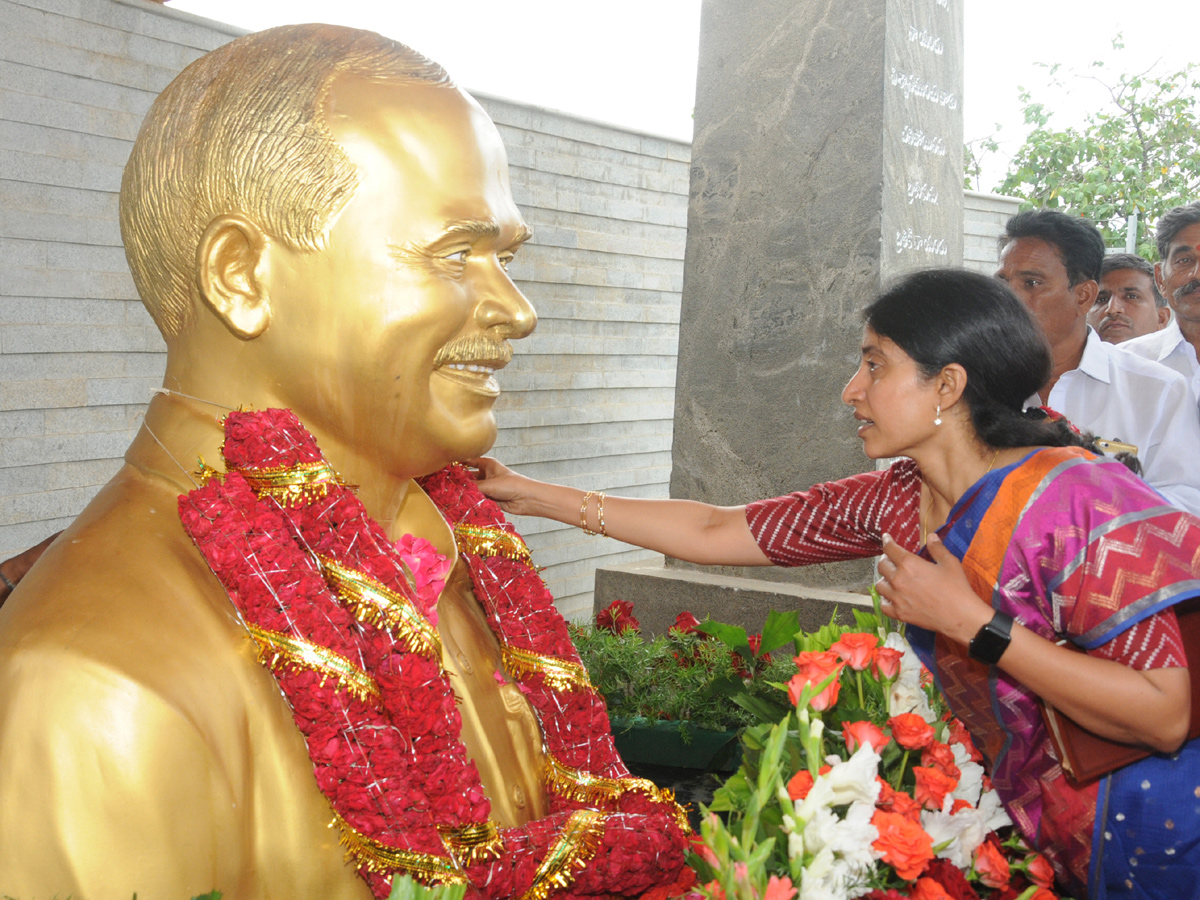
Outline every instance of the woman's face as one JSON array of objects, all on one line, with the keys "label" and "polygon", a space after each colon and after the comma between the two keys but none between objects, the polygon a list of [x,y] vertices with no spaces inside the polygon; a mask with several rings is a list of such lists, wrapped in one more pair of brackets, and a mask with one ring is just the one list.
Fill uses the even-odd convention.
[{"label": "woman's face", "polygon": [[841,394],[843,401],[854,408],[854,418],[862,423],[857,430],[867,456],[874,459],[911,455],[939,429],[935,422],[939,400],[936,379],[926,379],[915,362],[895,343],[865,327],[861,363]]}]

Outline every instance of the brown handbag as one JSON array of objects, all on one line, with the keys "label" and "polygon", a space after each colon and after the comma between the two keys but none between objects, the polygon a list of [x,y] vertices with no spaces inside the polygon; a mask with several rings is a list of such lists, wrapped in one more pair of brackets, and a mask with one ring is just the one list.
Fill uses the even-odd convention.
[{"label": "brown handbag", "polygon": [[[1154,751],[1142,746],[1126,744],[1099,736],[1081,726],[1046,702],[1039,701],[1043,720],[1056,755],[1069,779],[1077,785],[1084,785],[1116,769],[1150,756]],[[1175,605],[1175,609],[1187,658],[1191,685],[1190,724],[1187,741],[1200,736],[1200,597]],[[1077,649],[1074,645],[1064,641],[1062,645]]]}]

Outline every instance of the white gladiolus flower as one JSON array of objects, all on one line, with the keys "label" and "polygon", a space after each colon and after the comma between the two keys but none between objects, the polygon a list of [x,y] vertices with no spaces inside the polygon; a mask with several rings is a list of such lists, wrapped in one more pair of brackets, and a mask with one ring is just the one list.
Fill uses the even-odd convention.
[{"label": "white gladiolus flower", "polygon": [[1013,824],[1002,804],[997,792],[993,789],[982,793],[978,807],[979,811],[986,815],[986,827],[990,830],[997,830],[1003,827]]},{"label": "white gladiolus flower", "polygon": [[889,716],[895,716],[904,713],[915,713],[928,723],[933,724],[937,719],[928,703],[928,699],[918,680],[906,680],[902,675],[892,684],[889,694]]},{"label": "white gladiolus flower", "polygon": [[921,826],[930,834],[934,847],[950,842],[937,851],[937,856],[947,859],[959,868],[968,869],[972,862],[974,851],[983,841],[989,830],[986,826],[986,815],[973,808],[965,808],[952,815],[948,811],[952,801],[948,797],[943,811],[921,811]]},{"label": "white gladiolus flower", "polygon": [[851,875],[863,881],[874,864],[882,855],[873,847],[873,843],[879,836],[877,828],[872,824],[872,818],[875,812],[875,801],[852,803],[836,835],[832,848],[847,863]]},{"label": "white gladiolus flower", "polygon": [[897,632],[890,632],[885,640],[884,646],[901,651],[902,655],[898,677],[891,687],[889,695],[889,715],[893,716],[911,712],[918,714],[927,722],[933,723],[936,719],[929,705],[924,691],[920,685],[921,662],[905,638]]},{"label": "white gladiolus flower", "polygon": [[877,779],[880,756],[868,742],[860,745],[851,758],[835,766],[824,776],[830,780],[834,790],[834,805],[842,805],[858,801],[874,804],[878,797],[880,789]]},{"label": "white gladiolus flower", "polygon": [[954,755],[955,763],[961,772],[958,784],[952,795],[954,799],[964,799],[973,806],[978,806],[982,787],[982,780],[984,773],[984,767],[972,761],[960,743],[951,745]]},{"label": "white gladiolus flower", "polygon": [[839,877],[839,866],[830,848],[824,848],[803,871],[799,888],[798,900],[849,900],[848,893],[843,889],[839,891],[836,887],[846,879]]}]

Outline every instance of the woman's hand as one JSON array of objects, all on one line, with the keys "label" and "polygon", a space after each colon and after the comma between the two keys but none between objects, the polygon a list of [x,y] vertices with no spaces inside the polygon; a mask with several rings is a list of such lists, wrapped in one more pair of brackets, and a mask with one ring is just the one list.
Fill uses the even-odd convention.
[{"label": "woman's hand", "polygon": [[992,618],[993,610],[974,593],[960,562],[935,535],[930,535],[927,546],[932,562],[906,550],[887,535],[883,536],[883,556],[878,565],[881,578],[876,587],[884,601],[881,607],[884,613],[901,621],[943,634],[964,645]]},{"label": "woman's hand", "polygon": [[483,494],[496,502],[505,513],[512,515],[527,515],[536,514],[533,509],[529,490],[540,483],[512,471],[497,460],[488,456],[464,461],[464,465],[475,470],[477,485]]}]

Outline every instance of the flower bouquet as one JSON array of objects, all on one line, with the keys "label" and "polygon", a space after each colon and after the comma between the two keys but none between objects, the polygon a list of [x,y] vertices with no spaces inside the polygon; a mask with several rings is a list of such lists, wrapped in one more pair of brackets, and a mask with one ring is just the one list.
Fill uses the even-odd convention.
[{"label": "flower bouquet", "polygon": [[884,626],[877,605],[875,615],[856,612],[856,628],[845,629],[833,623],[815,633],[795,635],[797,673],[784,685],[791,708],[744,731],[742,767],[718,789],[702,825],[696,863],[704,897],[740,900],[826,900],[918,898],[922,900],[1052,900],[1053,871],[1045,858],[1022,845],[985,773],[981,757],[962,724],[948,714],[934,685],[901,633]]}]

